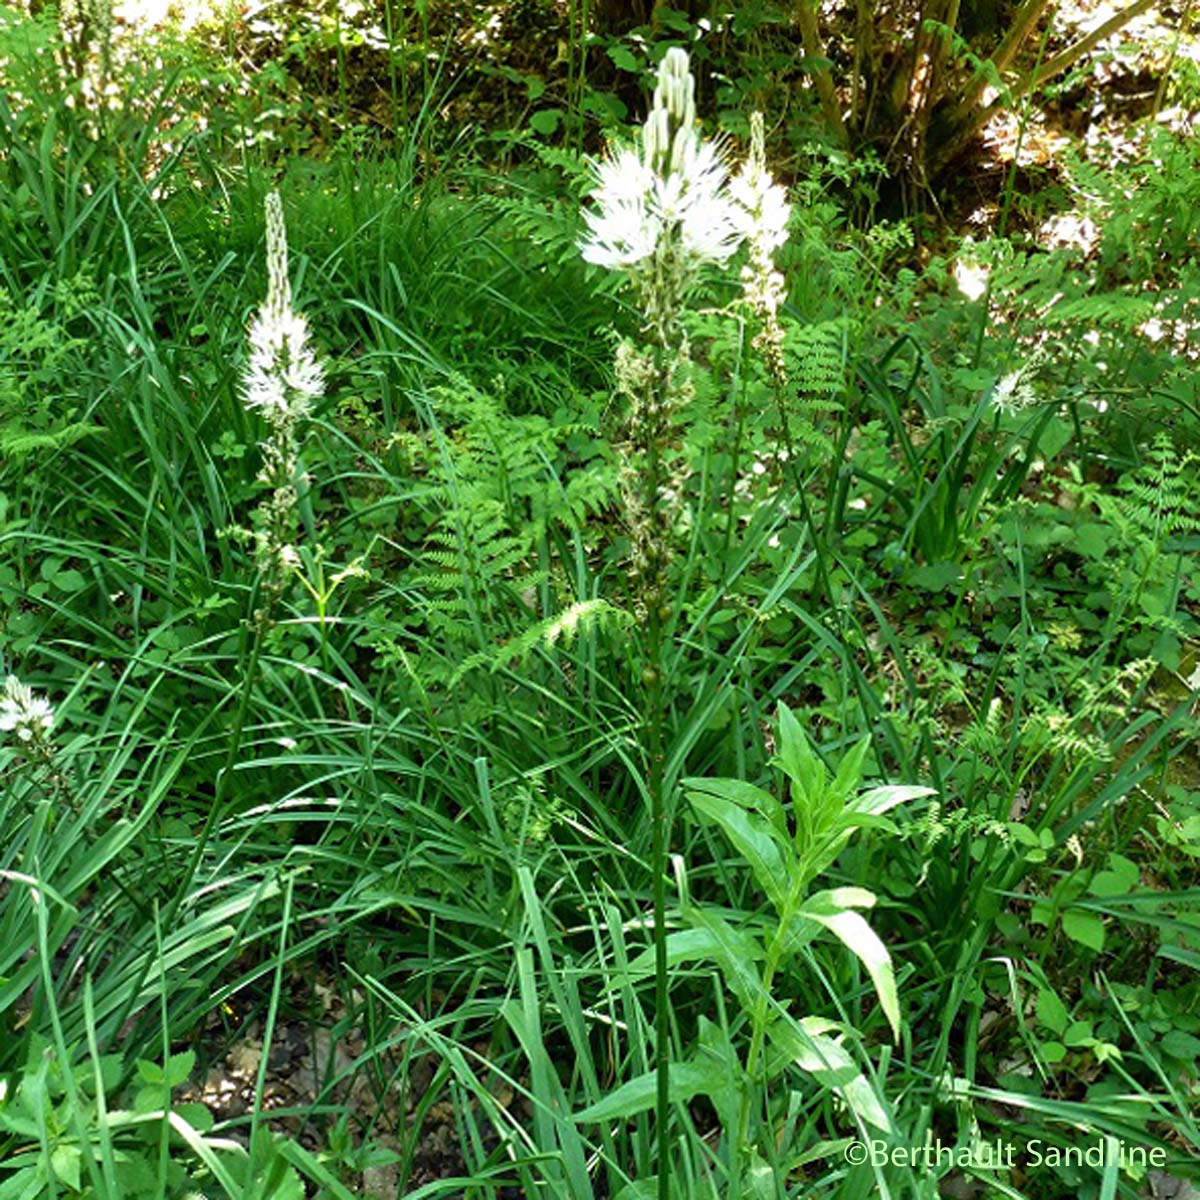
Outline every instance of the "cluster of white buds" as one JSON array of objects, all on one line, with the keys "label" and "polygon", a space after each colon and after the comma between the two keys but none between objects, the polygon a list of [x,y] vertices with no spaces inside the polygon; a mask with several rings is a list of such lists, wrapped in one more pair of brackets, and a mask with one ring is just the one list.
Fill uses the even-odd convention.
[{"label": "cluster of white buds", "polygon": [[747,304],[759,319],[761,326],[753,345],[762,354],[768,370],[777,383],[784,383],[783,334],[777,314],[785,295],[784,281],[774,264],[774,251],[786,242],[790,211],[785,188],[774,182],[766,165],[764,120],[761,112],[754,112],[750,118],[751,139],[749,156],[740,171],[730,182],[729,190],[734,200],[742,230],[749,247],[748,259],[742,270],[743,293]]},{"label": "cluster of white buds", "polygon": [[266,300],[253,319],[249,329],[250,355],[243,378],[243,398],[247,409],[260,412],[273,429],[289,429],[310,412],[312,404],[323,392],[324,372],[308,342],[308,329],[305,317],[293,309],[288,268],[288,247],[281,200],[278,192],[272,191],[265,200],[268,278],[268,290]]},{"label": "cluster of white buds", "polygon": [[695,85],[686,51],[672,47],[661,61],[652,107],[642,129],[640,152],[626,147],[607,158],[596,170],[595,206],[587,213],[588,234],[581,249],[585,260],[610,269],[631,270],[666,251],[675,251],[686,268],[706,262],[724,264],[738,248],[743,236],[737,210],[727,190],[727,171],[719,146],[700,137],[695,128]]},{"label": "cluster of white buds", "polygon": [[36,695],[15,676],[8,675],[0,695],[0,733],[13,734],[17,751],[26,757],[50,757],[50,739],[55,719],[54,709],[45,697]]},{"label": "cluster of white buds", "polygon": [[1037,397],[1033,381],[1041,364],[1042,354],[1036,351],[1033,356],[1014,371],[1007,374],[998,381],[992,393],[991,400],[992,406],[998,411],[1007,415],[1013,415],[1036,405]]}]

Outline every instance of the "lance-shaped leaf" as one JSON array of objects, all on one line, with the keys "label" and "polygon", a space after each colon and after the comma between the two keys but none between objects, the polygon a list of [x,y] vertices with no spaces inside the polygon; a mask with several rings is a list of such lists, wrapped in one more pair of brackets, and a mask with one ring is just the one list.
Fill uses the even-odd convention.
[{"label": "lance-shaped leaf", "polygon": [[759,885],[777,909],[782,909],[787,895],[790,875],[785,855],[787,845],[773,826],[765,819],[722,797],[693,792],[688,795],[695,809],[719,826],[739,854],[747,860]]},{"label": "lance-shaped leaf", "polygon": [[735,994],[747,1012],[753,1011],[761,997],[768,996],[763,987],[762,980],[755,963],[766,956],[760,943],[751,935],[738,931],[722,918],[709,911],[696,907],[689,907],[684,914],[693,925],[707,931],[712,937],[713,955],[722,971],[727,985]]},{"label": "lance-shaped leaf", "polygon": [[859,1070],[842,1043],[827,1035],[838,1027],[834,1023],[815,1017],[806,1017],[799,1021],[789,1018],[774,1022],[768,1029],[768,1036],[774,1048],[823,1085],[837,1092],[852,1111],[864,1121],[882,1130],[891,1132],[894,1124],[876,1092]]},{"label": "lance-shaped leaf", "polygon": [[756,812],[767,819],[770,823],[784,838],[788,838],[788,824],[783,806],[774,795],[754,785],[738,779],[690,777],[683,780],[684,787],[690,792],[700,792],[721,797],[750,812]]},{"label": "lance-shaped leaf", "polygon": [[[657,1076],[654,1070],[634,1078],[574,1116],[576,1123],[597,1123],[626,1118],[654,1107],[657,1093]],[[668,1075],[670,1100],[674,1103],[688,1100],[697,1095],[719,1095],[729,1088],[731,1081],[727,1063],[702,1051],[697,1061],[670,1064]]]},{"label": "lance-shaped leaf", "polygon": [[[689,961],[708,959],[718,959],[722,946],[716,934],[708,929],[697,927],[672,933],[666,938],[667,960],[668,968],[673,968]],[[653,973],[655,969],[655,949],[651,946],[641,953],[628,964],[627,973],[633,977]],[[738,944],[760,958],[764,957],[764,952],[760,944],[751,939]]]},{"label": "lance-shaped leaf", "polygon": [[798,801],[816,803],[828,784],[828,773],[821,761],[810,746],[808,739],[794,714],[781,702],[778,707],[778,748],[773,763],[782,769],[795,785],[793,794]]},{"label": "lance-shaped leaf", "polygon": [[887,785],[867,790],[849,803],[848,810],[853,813],[871,816],[879,816],[902,803],[915,799],[936,794],[935,789],[913,785]]},{"label": "lance-shaped leaf", "polygon": [[869,973],[895,1038],[899,1039],[899,1006],[894,974],[888,950],[863,917],[848,906],[869,907],[874,904],[875,897],[864,889],[844,888],[819,893],[808,899],[798,912],[799,917],[815,922],[826,928],[842,941],[861,961]]}]

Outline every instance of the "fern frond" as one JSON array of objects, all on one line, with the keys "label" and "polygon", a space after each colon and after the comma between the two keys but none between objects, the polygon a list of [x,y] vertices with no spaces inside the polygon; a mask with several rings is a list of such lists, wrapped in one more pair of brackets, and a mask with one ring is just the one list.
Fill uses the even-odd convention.
[{"label": "fern frond", "polygon": [[601,599],[574,602],[561,612],[530,627],[490,652],[478,652],[464,660],[452,678],[452,683],[457,683],[472,670],[484,669],[493,672],[526,661],[536,649],[550,651],[559,646],[570,646],[581,633],[630,623],[630,614]]}]

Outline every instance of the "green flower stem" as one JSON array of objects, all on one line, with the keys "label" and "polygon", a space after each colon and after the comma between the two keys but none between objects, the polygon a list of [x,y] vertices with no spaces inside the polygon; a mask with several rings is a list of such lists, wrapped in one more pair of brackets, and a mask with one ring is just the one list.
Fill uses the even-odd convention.
[{"label": "green flower stem", "polygon": [[769,1002],[774,978],[784,955],[785,937],[791,923],[792,915],[807,887],[807,873],[801,869],[796,872],[779,915],[780,919],[777,931],[768,944],[760,991],[751,1014],[751,1042],[747,1053],[745,1069],[745,1083],[736,1137],[732,1147],[733,1166],[729,1199],[739,1200],[744,1162],[753,1146],[749,1145],[751,1110],[755,1097],[761,1093],[755,1082],[765,1043],[769,1014]]},{"label": "green flower stem", "polygon": [[658,1194],[660,1200],[669,1200],[669,1092],[670,1034],[666,932],[665,924],[667,859],[670,839],[669,821],[665,803],[663,729],[664,705],[662,672],[663,634],[661,614],[654,609],[648,621],[647,654],[649,663],[646,693],[649,764],[648,783],[652,825],[653,925],[655,960],[655,1051],[657,1135],[659,1159]]},{"label": "green flower stem", "polygon": [[[646,717],[649,803],[652,827],[651,869],[655,966],[655,1027],[656,1127],[658,1151],[658,1200],[670,1200],[669,1074],[670,1058],[670,1033],[666,928],[666,875],[670,836],[664,784],[664,628],[663,615],[665,570],[660,566],[651,585],[647,617],[647,664],[643,676],[646,687]],[[658,534],[660,511],[660,432],[657,421],[648,439],[644,501],[652,529]],[[663,421],[662,408],[669,400],[670,383],[667,364],[666,329],[660,323],[655,351],[655,368],[651,401]]]},{"label": "green flower stem", "polygon": [[646,383],[634,438],[644,456],[641,483],[642,525],[641,597],[646,616],[646,637],[643,673],[645,712],[645,747],[648,759],[647,788],[651,822],[651,854],[655,997],[656,1132],[658,1156],[657,1194],[660,1200],[671,1200],[671,1180],[669,1120],[670,1021],[666,932],[666,890],[671,828],[665,783],[665,658],[669,612],[666,598],[668,550],[671,533],[662,495],[663,475],[662,452],[669,443],[672,409],[678,399],[676,373],[681,355],[682,333],[677,323],[682,303],[680,265],[669,250],[656,258],[655,273],[642,295],[653,352],[653,368]]},{"label": "green flower stem", "polygon": [[732,416],[734,427],[734,434],[728,480],[728,509],[722,551],[722,559],[728,563],[736,519],[736,489],[741,458],[741,451],[744,434],[747,384],[746,377],[746,364],[749,338],[746,324],[742,320],[739,331],[739,349],[737,361],[737,375],[733,382],[734,399]]}]

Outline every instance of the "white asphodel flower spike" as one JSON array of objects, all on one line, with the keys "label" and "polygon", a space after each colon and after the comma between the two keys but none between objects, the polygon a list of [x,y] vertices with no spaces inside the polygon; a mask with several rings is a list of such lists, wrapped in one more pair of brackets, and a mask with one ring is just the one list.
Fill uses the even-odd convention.
[{"label": "white asphodel flower spike", "polygon": [[787,226],[790,210],[785,187],[774,182],[766,164],[764,122],[761,112],[751,114],[751,143],[750,156],[736,176],[730,181],[729,192],[736,205],[738,221],[744,236],[754,245],[770,253],[787,241]]},{"label": "white asphodel flower spike", "polygon": [[758,316],[760,327],[753,343],[762,355],[770,375],[779,386],[785,382],[784,333],[778,319],[778,311],[784,300],[786,291],[783,277],[774,264],[774,253],[787,239],[787,226],[790,210],[785,189],[773,181],[766,164],[764,119],[760,112],[751,114],[751,145],[748,159],[729,185],[739,228],[749,245],[748,259],[742,269],[743,295],[748,306]]},{"label": "white asphodel flower spike", "polygon": [[290,425],[307,414],[324,389],[324,372],[308,342],[308,327],[304,316],[292,308],[286,233],[279,193],[272,191],[265,200],[267,244],[268,290],[265,302],[253,319],[249,329],[250,355],[243,378],[242,391],[246,408],[260,412],[275,427]]},{"label": "white asphodel flower spike", "polygon": [[8,675],[0,695],[0,732],[13,734],[19,745],[44,745],[48,740],[55,721],[54,709],[45,697],[35,695],[29,687],[21,683],[15,676]]},{"label": "white asphodel flower spike", "polygon": [[744,239],[737,211],[727,191],[727,169],[718,146],[699,137],[695,127],[695,85],[686,51],[672,47],[661,62],[652,106],[641,131],[640,153],[627,149],[617,151],[597,168],[593,207],[586,214],[588,233],[581,248],[585,260],[611,269],[630,270],[666,249],[677,251],[688,268],[707,262],[724,264]]}]

